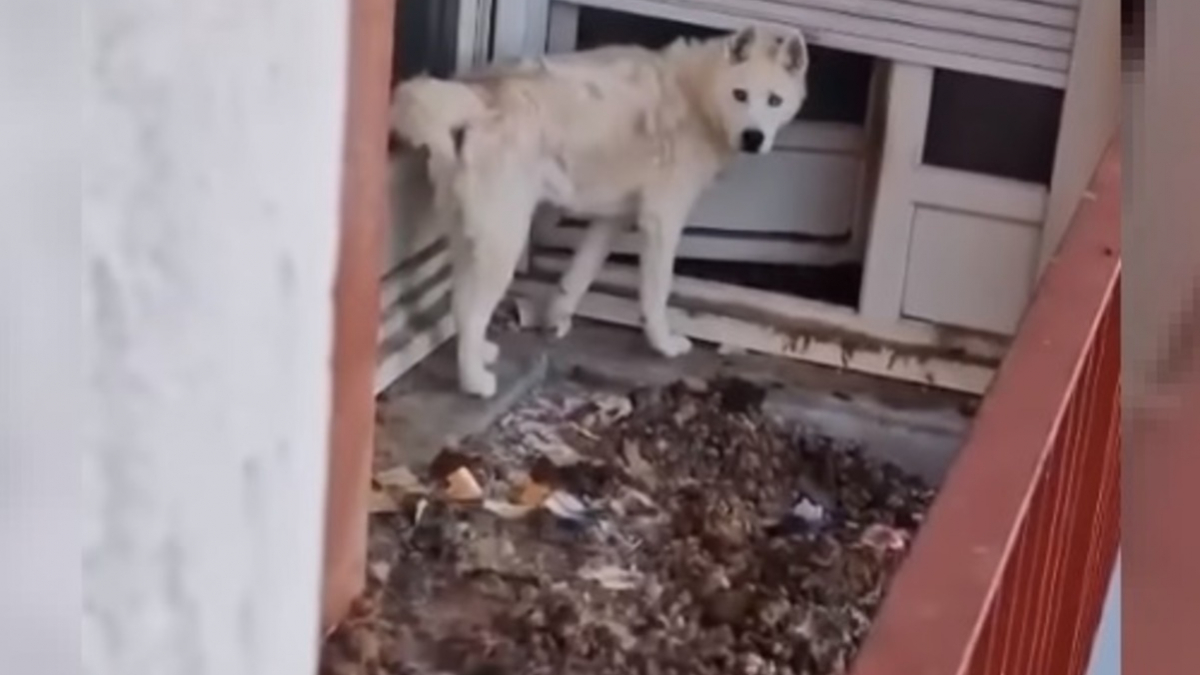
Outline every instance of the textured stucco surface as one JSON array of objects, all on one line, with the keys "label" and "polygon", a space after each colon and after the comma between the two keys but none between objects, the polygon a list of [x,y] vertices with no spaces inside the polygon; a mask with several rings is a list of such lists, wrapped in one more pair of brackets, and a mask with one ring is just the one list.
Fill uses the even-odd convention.
[{"label": "textured stucco surface", "polygon": [[83,666],[89,675],[298,675],[314,671],[329,400],[332,299],[343,125],[348,4],[322,0],[107,0],[84,5],[87,81],[84,113],[87,165],[83,178],[83,315],[87,341],[88,449],[83,460]]}]

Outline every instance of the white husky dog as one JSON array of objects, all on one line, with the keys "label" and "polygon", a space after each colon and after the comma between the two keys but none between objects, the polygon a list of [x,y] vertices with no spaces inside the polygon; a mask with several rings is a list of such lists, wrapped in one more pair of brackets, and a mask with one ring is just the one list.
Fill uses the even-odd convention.
[{"label": "white husky dog", "polygon": [[772,148],[777,131],[797,114],[806,96],[807,47],[799,32],[747,28],[731,35],[700,41],[681,40],[657,52],[637,47],[606,47],[495,68],[449,81],[420,76],[400,84],[393,97],[392,126],[401,141],[426,152],[437,208],[452,215],[453,310],[457,326],[460,389],[469,394],[490,398],[498,388],[490,369],[499,349],[485,335],[492,314],[510,285],[537,206],[546,204],[570,216],[593,221],[546,315],[560,336],[569,330],[571,316],[605,260],[615,231],[634,225],[642,234],[640,294],[645,335],[653,348],[670,358],[689,351],[691,341],[669,329],[666,312],[677,247],[691,209],[707,186],[737,153],[766,153]]}]

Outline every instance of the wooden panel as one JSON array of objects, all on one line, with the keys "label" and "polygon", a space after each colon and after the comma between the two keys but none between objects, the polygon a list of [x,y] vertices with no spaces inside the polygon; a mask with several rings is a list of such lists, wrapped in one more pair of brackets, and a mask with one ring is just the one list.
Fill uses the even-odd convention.
[{"label": "wooden panel", "polygon": [[[1011,18],[1007,19],[969,11],[955,12],[925,4],[912,4],[898,0],[739,0],[730,3],[719,0],[571,0],[575,3],[727,29],[753,22],[793,25],[803,29],[813,44],[869,54],[889,59],[1063,88],[1073,40],[1073,27],[1065,16],[1043,12],[1051,22],[1045,24]],[[1075,12],[1065,5],[1057,10]]]},{"label": "wooden panel", "polygon": [[914,220],[907,267],[908,271],[903,297],[903,312],[905,316],[941,323],[1004,334],[1014,333],[1031,294],[1039,237],[1038,229],[1029,225],[958,212],[918,207]]}]

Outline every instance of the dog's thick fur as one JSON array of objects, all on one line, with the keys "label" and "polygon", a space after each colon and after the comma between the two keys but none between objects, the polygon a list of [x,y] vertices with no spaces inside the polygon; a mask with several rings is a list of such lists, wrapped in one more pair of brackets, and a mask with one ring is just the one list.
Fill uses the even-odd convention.
[{"label": "dog's thick fur", "polygon": [[451,81],[419,77],[400,84],[393,99],[393,129],[403,143],[425,150],[437,208],[453,215],[452,256],[454,270],[453,309],[457,323],[460,388],[467,393],[490,398],[496,391],[496,378],[487,368],[498,356],[496,345],[486,339],[486,325],[512,280],[536,207],[545,204],[592,223],[547,313],[561,337],[569,329],[571,316],[606,258],[613,235],[624,226],[634,225],[642,232],[641,299],[645,334],[652,347],[669,358],[687,352],[691,342],[669,330],[666,313],[675,254],[687,217],[700,194],[738,152],[768,152],[779,129],[796,115],[806,95],[807,48],[799,33],[748,28],[734,34],[699,42],[681,40],[657,52],[635,47],[609,47],[500,67]]}]

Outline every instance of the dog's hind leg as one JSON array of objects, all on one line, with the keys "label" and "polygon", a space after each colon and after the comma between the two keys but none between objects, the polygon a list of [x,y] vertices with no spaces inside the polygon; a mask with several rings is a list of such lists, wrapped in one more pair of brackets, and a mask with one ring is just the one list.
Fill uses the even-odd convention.
[{"label": "dog's hind leg", "polygon": [[562,338],[570,331],[573,316],[581,300],[599,273],[609,253],[614,236],[628,221],[621,219],[597,219],[591,223],[575,253],[570,266],[560,280],[557,291],[547,311],[547,325],[554,330],[557,337]]},{"label": "dog's hind leg", "polygon": [[657,206],[644,207],[638,224],[642,234],[642,248],[640,262],[641,282],[640,295],[643,318],[643,329],[649,343],[655,350],[668,357],[675,357],[691,351],[691,342],[687,337],[671,333],[667,317],[667,307],[671,291],[674,263],[688,211],[675,203],[668,203]]},{"label": "dog's hind leg", "polygon": [[454,255],[453,310],[458,332],[457,341],[459,384],[464,393],[484,398],[491,398],[497,391],[497,377],[487,367],[498,358],[498,347],[487,339],[487,329],[494,311],[511,284],[529,228],[534,202],[532,198],[520,199],[515,196],[508,196],[498,202],[483,202],[484,208],[463,208],[463,232],[458,235]]}]

